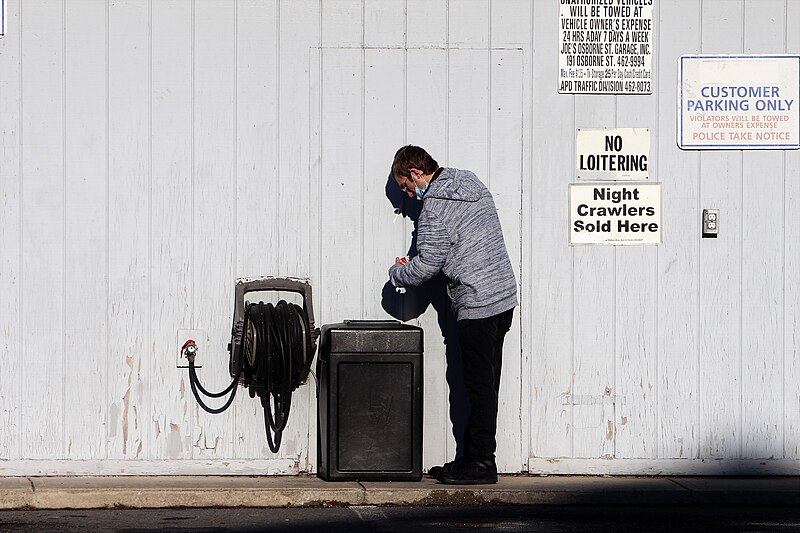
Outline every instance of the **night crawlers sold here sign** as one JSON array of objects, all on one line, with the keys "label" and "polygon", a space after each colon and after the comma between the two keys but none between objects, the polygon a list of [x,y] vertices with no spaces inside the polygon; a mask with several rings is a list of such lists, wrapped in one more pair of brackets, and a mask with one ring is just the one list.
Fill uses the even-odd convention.
[{"label": "night crawlers sold here sign", "polygon": [[570,189],[570,244],[638,245],[643,244],[659,244],[661,240],[661,199],[660,184],[571,184]]}]

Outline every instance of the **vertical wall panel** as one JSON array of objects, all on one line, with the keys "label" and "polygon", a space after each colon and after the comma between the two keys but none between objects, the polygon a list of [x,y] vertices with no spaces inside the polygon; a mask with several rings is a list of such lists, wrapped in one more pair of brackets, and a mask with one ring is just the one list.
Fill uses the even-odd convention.
[{"label": "vertical wall panel", "polygon": [[[230,340],[232,310],[231,305],[235,276],[235,244],[237,240],[235,222],[236,173],[235,148],[236,122],[235,91],[236,87],[235,22],[234,1],[194,3],[193,79],[194,93],[193,198],[194,202],[193,261],[192,297],[194,322],[208,333],[210,344],[209,354],[221,352]],[[234,426],[232,409],[220,415],[212,415],[196,408],[194,439],[194,457],[229,457],[233,454]],[[227,358],[222,357],[206,357],[200,376],[208,390],[220,390],[230,383]]]},{"label": "vertical wall panel", "polygon": [[323,49],[322,61],[322,172],[325,182],[321,204],[321,261],[325,262],[321,274],[319,311],[322,323],[357,318],[362,316],[362,280],[364,272],[362,244],[362,200],[363,186],[362,181],[363,163],[358,156],[362,149],[362,52],[358,50],[335,50]]},{"label": "vertical wall panel", "polygon": [[106,105],[105,82],[106,77],[105,36],[106,11],[104,3],[83,0],[65,3],[66,59],[66,128],[65,132],[66,160],[65,180],[66,192],[66,266],[65,365],[64,370],[65,406],[81,406],[78,411],[67,411],[65,415],[65,450],[68,457],[86,459],[105,457],[105,424],[107,403],[102,391],[106,381],[107,325],[107,249]]},{"label": "vertical wall panel", "polygon": [[[783,393],[778,385],[782,380],[783,362],[782,345],[784,279],[778,274],[783,268],[784,246],[784,232],[781,228],[784,199],[784,159],[771,151],[748,151],[743,153],[742,206],[742,445],[741,455],[746,458],[781,457],[783,452]],[[784,0],[751,1],[745,1],[744,52],[748,54],[759,54],[783,52],[785,42],[784,21],[786,4]],[[750,394],[754,390],[760,390],[761,394]],[[763,31],[772,27],[776,31]]]},{"label": "vertical wall panel", "polygon": [[408,49],[407,54],[407,108],[406,139],[408,143],[423,147],[434,157],[441,166],[450,165],[447,142],[448,128],[448,70],[448,52],[440,50]]},{"label": "vertical wall panel", "polygon": [[[699,365],[700,385],[699,433],[701,442],[701,457],[728,458],[739,456],[741,439],[741,362],[741,296],[741,220],[742,186],[741,152],[705,151],[700,155],[701,208],[720,208],[721,226],[725,228],[716,239],[703,239],[700,248],[700,332],[702,340]],[[734,53],[742,51],[742,1],[705,0],[702,4],[702,53]]]},{"label": "vertical wall panel", "polygon": [[364,6],[364,47],[403,47],[405,40],[405,0],[363,0]]},{"label": "vertical wall panel", "polygon": [[[363,159],[364,127],[363,107],[364,67],[362,49],[322,49],[322,175],[325,182],[320,200],[320,260],[323,264],[320,279],[322,287],[322,302],[321,307],[322,323],[361,318],[364,306],[363,279],[365,271],[363,242],[364,163]],[[340,2],[322,4],[322,46],[357,46],[362,44],[362,2],[358,0],[347,0]]]},{"label": "vertical wall panel", "polygon": [[[236,108],[237,116],[236,147],[236,226],[237,244],[236,277],[255,278],[278,274],[278,233],[279,203],[277,166],[278,162],[278,1],[241,1],[237,2],[236,83]],[[255,398],[237,402],[235,421],[236,438],[234,452],[237,457],[256,458],[270,456],[265,430],[264,407]],[[298,446],[296,438],[287,431],[286,439],[280,451],[296,454]],[[250,299],[276,302],[279,294],[251,295]],[[289,302],[295,301],[290,295],[282,295]]]},{"label": "vertical wall panel", "polygon": [[[450,390],[449,383],[460,370],[457,362],[452,361],[448,364],[447,350],[443,342],[443,335],[454,331],[454,324],[448,321],[448,315],[441,316],[433,306],[428,306],[416,323],[425,330],[424,390],[425,394],[424,425],[423,467],[428,468],[454,459],[457,451],[450,414],[448,397],[452,395],[463,400],[463,387]],[[449,166],[447,144],[448,118],[448,79],[445,74],[448,70],[448,55],[446,50],[431,50],[409,49],[407,53],[406,98],[407,117],[405,126],[406,142],[425,148],[441,166]],[[460,433],[463,429],[463,404],[457,399],[454,403],[455,430]],[[405,239],[403,250],[408,250],[411,244],[412,221],[404,220]],[[450,349],[451,357],[456,357],[455,350],[451,342]],[[417,202],[414,198],[407,202]]]},{"label": "vertical wall panel", "polygon": [[22,41],[22,234],[22,301],[19,309],[23,322],[23,349],[20,357],[25,363],[21,368],[21,401],[20,453],[27,458],[63,457],[64,378],[64,339],[64,150],[63,3],[57,0],[24,3],[21,13],[25,31]]},{"label": "vertical wall panel", "polygon": [[656,404],[657,368],[656,309],[656,278],[657,248],[653,246],[621,247],[617,253],[617,299],[615,318],[616,340],[615,344],[616,366],[615,375],[617,398],[615,413],[616,421],[615,456],[630,458],[651,458],[656,456],[657,424]]},{"label": "vertical wall panel", "polygon": [[490,16],[490,0],[449,0],[448,4],[449,12],[449,42],[452,47],[468,47],[483,48],[487,47],[489,42]]},{"label": "vertical wall panel", "polygon": [[7,24],[19,29],[14,33],[9,32],[0,42],[0,114],[3,118],[3,126],[0,130],[0,427],[5,428],[0,434],[0,458],[19,458],[20,414],[20,379],[23,360],[20,356],[23,347],[22,316],[20,312],[22,301],[20,287],[23,273],[20,260],[22,227],[21,222],[21,170],[20,159],[22,126],[20,113],[21,99],[20,85],[21,67],[20,47],[21,35],[21,19],[17,2],[7,6]]},{"label": "vertical wall panel", "polygon": [[151,226],[149,217],[150,181],[150,162],[149,9],[149,1],[140,0],[123,3],[110,3],[108,9],[108,82],[109,238],[109,350],[107,363],[108,441],[107,457],[118,459],[143,458],[142,454],[149,430],[147,397],[149,385],[150,283],[149,239]]},{"label": "vertical wall panel", "polygon": [[614,291],[616,280],[614,275],[615,251],[610,247],[575,247],[574,252],[575,261],[574,300],[573,314],[574,318],[574,376],[570,394],[564,397],[564,402],[571,406],[573,434],[571,440],[572,447],[571,456],[583,458],[612,457],[614,453],[615,419],[614,413],[615,403],[621,396],[615,385],[614,372]]},{"label": "vertical wall panel", "polygon": [[[513,337],[518,345],[511,338],[504,353],[507,358],[519,357],[519,385],[521,392],[519,409],[520,413],[520,436],[518,444],[521,463],[517,468],[526,469],[529,456],[529,442],[531,413],[528,407],[531,387],[530,346],[529,319],[533,305],[530,295],[530,285],[526,282],[527,270],[530,263],[530,210],[532,159],[531,139],[533,102],[532,93],[533,70],[532,53],[532,22],[533,4],[526,0],[507,0],[491,3],[491,26],[490,31],[492,47],[519,47],[521,55],[520,73],[522,77],[520,91],[521,102],[518,110],[513,106],[498,110],[492,105],[492,112],[517,114],[521,120],[521,146],[519,197],[520,216],[516,230],[519,243],[514,243],[508,232],[513,231],[503,225],[509,254],[519,254],[515,262],[519,267],[517,274],[520,304],[515,311],[516,328],[520,328]],[[500,135],[492,134],[492,154],[504,153],[505,146]],[[502,147],[495,147],[499,140]],[[496,177],[498,172],[492,171]]]},{"label": "vertical wall panel", "polygon": [[411,47],[444,47],[448,41],[447,29],[448,25],[448,0],[406,0],[407,15],[406,19],[407,45]]},{"label": "vertical wall panel", "polygon": [[237,122],[236,169],[237,201],[236,205],[237,251],[236,272],[238,277],[257,277],[276,274],[278,267],[278,206],[280,199],[278,192],[278,82],[278,1],[240,0],[237,5],[237,87],[236,100]]},{"label": "vertical wall panel", "polygon": [[[310,137],[308,117],[309,113],[309,76],[310,48],[320,46],[320,2],[313,0],[284,1],[280,3],[279,22],[279,100],[278,175],[279,213],[276,225],[279,236],[278,245],[278,274],[283,276],[310,277],[314,283],[318,278],[317,256],[319,248],[318,197],[320,188],[328,185],[320,182],[318,172],[312,175],[309,168],[309,149]],[[318,292],[315,301],[319,303]]]},{"label": "vertical wall panel", "polygon": [[[319,201],[322,191],[330,186],[326,176],[320,175],[319,156],[311,160],[310,144],[319,146],[319,138],[312,138],[309,118],[311,114],[310,94],[320,94],[310,91],[310,49],[320,47],[320,2],[316,0],[281,0],[279,7],[278,127],[280,132],[277,139],[279,212],[276,224],[277,232],[278,275],[310,278],[313,287],[316,324],[321,326],[321,270],[324,266],[319,255],[321,238]],[[306,467],[309,461],[316,462],[316,404],[313,386],[305,386],[294,393],[292,414],[287,427],[287,440],[293,439],[294,432],[302,433],[306,443],[299,461],[301,468]],[[315,76],[319,78],[319,68],[315,68]]]},{"label": "vertical wall panel", "polygon": [[535,164],[531,186],[531,225],[530,230],[532,263],[529,268],[528,278],[535,302],[529,323],[523,324],[531,330],[531,457],[566,457],[570,455],[571,431],[570,423],[571,409],[564,401],[571,391],[572,373],[572,333],[573,329],[572,304],[573,254],[568,245],[568,186],[575,166],[574,152],[563,149],[574,137],[572,96],[557,94],[558,42],[558,7],[557,3],[539,2],[534,4],[533,33],[539,46],[534,47],[533,65],[534,130],[532,140]]},{"label": "vertical wall panel", "polygon": [[[783,298],[784,310],[783,333],[783,408],[785,428],[784,435],[784,457],[790,459],[800,459],[800,278],[797,274],[800,270],[800,180],[795,178],[800,175],[800,150],[785,152],[784,189],[784,245],[785,249],[783,275],[785,282]],[[800,9],[800,2],[787,2],[786,16],[787,52],[800,50]]]},{"label": "vertical wall panel", "polygon": [[490,2],[490,17],[491,25],[489,29],[491,38],[490,46],[494,48],[521,47],[526,55],[530,50],[531,36],[531,23],[532,3],[528,0],[502,0]]},{"label": "vertical wall panel", "polygon": [[405,89],[405,52],[401,50],[366,50],[364,58],[365,77],[364,84],[363,211],[363,249],[364,275],[363,284],[364,304],[362,317],[368,319],[387,316],[381,305],[382,290],[388,281],[387,272],[395,257],[405,255],[407,250],[405,246],[406,233],[402,217],[395,217],[392,205],[387,197],[387,186],[397,186],[389,181],[394,152],[404,143]]},{"label": "vertical wall panel", "polygon": [[490,60],[488,52],[483,50],[465,50],[451,49],[449,53],[448,88],[448,156],[453,166],[473,171],[486,185],[491,186],[491,177],[489,173],[489,65]]},{"label": "vertical wall panel", "polygon": [[[624,457],[653,458],[657,456],[658,422],[657,416],[658,358],[657,317],[658,245],[618,247],[616,258],[616,297],[615,316],[616,392],[619,396],[615,411],[615,455]],[[661,179],[654,171],[658,166],[659,112],[656,98],[649,96],[617,96],[617,127],[647,127],[651,134],[648,174],[651,182]],[[653,69],[652,82],[654,87],[661,87],[656,53],[652,65]],[[656,24],[651,35],[656,43],[660,27]],[[657,10],[652,17],[657,18]]]},{"label": "vertical wall panel", "polygon": [[[521,50],[491,51],[490,60],[490,89],[489,159],[489,176],[491,180],[491,189],[501,222],[505,242],[518,284],[521,279],[522,155],[523,137],[523,54]],[[525,470],[528,455],[523,455],[521,419],[523,393],[522,388],[520,329],[520,308],[516,307],[511,331],[507,334],[504,345],[498,415],[497,456],[498,467],[503,471],[514,472]]]},{"label": "vertical wall panel", "polygon": [[[152,328],[151,365],[151,416],[147,422],[151,428],[151,445],[147,456],[159,459],[190,459],[192,455],[192,412],[197,409],[188,380],[188,369],[175,367],[178,344],[188,340],[176,337],[179,329],[206,329],[204,324],[192,322],[192,223],[194,208],[191,170],[192,165],[192,3],[179,0],[152,2],[152,38],[151,59],[152,159],[151,216],[153,232],[150,244],[151,264],[151,290],[150,323]],[[223,353],[219,346],[211,347],[205,338],[194,339],[200,343],[199,365],[204,366],[204,359]]]},{"label": "vertical wall panel", "polygon": [[700,412],[698,423],[701,443],[700,457],[739,457],[741,402],[741,300],[740,269],[741,265],[740,242],[741,163],[739,154],[705,153],[701,157],[701,197],[702,207],[716,208],[725,214],[726,229],[719,239],[701,241],[700,258],[700,316],[701,346],[699,366]]},{"label": "vertical wall panel", "polygon": [[[614,457],[615,403],[621,396],[615,385],[615,347],[614,343],[615,301],[617,282],[615,271],[616,248],[604,246],[575,246],[573,250],[574,263],[573,300],[573,355],[574,367],[571,394],[565,398],[572,410],[571,456],[585,458]],[[575,140],[578,129],[593,128],[611,128],[616,126],[616,100],[614,96],[579,95],[574,97],[575,104],[573,129],[569,142],[565,143],[564,151],[572,154],[569,180],[577,183],[575,157]],[[568,234],[571,228],[565,228],[563,233]]]},{"label": "vertical wall panel", "polygon": [[[668,82],[676,78],[680,55],[700,52],[700,6],[693,0],[657,3],[659,33],[656,48],[658,55],[658,90],[657,101],[659,116],[657,131],[651,130],[651,151],[658,151],[658,164],[649,166],[662,186],[662,243],[658,249],[658,380],[656,387],[658,410],[658,456],[666,458],[694,458],[698,456],[697,414],[698,408],[699,292],[698,280],[700,228],[698,204],[700,154],[695,151],[684,151],[676,149],[677,121],[673,120],[678,84]],[[668,29],[682,26],[680,33]]]},{"label": "vertical wall panel", "polygon": [[322,46],[358,47],[362,45],[363,31],[363,0],[338,0],[333,2],[321,2],[321,19],[322,23],[321,34],[321,40]]}]

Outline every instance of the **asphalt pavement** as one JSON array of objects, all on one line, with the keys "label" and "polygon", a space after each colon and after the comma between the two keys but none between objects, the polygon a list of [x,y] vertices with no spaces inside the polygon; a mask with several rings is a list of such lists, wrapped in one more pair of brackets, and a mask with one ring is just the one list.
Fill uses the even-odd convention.
[{"label": "asphalt pavement", "polygon": [[795,507],[670,505],[666,506],[590,506],[531,505],[527,506],[469,506],[427,507],[367,506],[334,507],[260,508],[109,509],[0,511],[0,532],[27,533],[55,532],[60,533],[110,532],[117,533],[245,533],[268,532],[384,533],[392,532],[443,533],[486,531],[494,533],[566,533],[589,532],[638,533],[695,533],[784,533],[800,531],[800,510]]}]

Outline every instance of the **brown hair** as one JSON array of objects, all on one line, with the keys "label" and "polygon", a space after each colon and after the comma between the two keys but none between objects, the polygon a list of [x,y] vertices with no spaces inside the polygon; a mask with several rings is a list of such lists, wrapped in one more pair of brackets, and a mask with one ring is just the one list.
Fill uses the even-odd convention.
[{"label": "brown hair", "polygon": [[432,174],[439,168],[438,163],[421,147],[411,145],[407,145],[402,147],[396,152],[392,166],[392,174],[395,176],[410,177],[410,169],[413,168],[420,170],[425,174]]}]

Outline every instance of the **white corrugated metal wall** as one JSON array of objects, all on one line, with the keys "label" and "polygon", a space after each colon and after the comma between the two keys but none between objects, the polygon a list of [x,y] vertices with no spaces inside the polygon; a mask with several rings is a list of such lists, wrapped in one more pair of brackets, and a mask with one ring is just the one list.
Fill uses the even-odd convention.
[{"label": "white corrugated metal wall", "polygon": [[[800,0],[660,0],[654,6],[654,94],[645,96],[574,96],[557,94],[558,1],[542,0],[9,0],[7,33],[0,46],[0,474],[73,473],[290,473],[315,468],[314,385],[299,390],[279,456],[268,452],[260,404],[243,393],[226,415],[209,416],[196,407],[174,354],[180,330],[201,330],[202,375],[211,389],[224,385],[235,277],[268,275],[310,277],[318,324],[353,318],[385,318],[380,299],[387,267],[410,243],[411,224],[394,218],[384,190],[392,155],[406,141],[426,146],[441,163],[476,170],[494,191],[524,301],[507,344],[501,403],[499,463],[504,471],[587,472],[798,472],[800,455],[800,159],[797,151],[682,152],[676,146],[677,59],[683,53],[799,53]],[[576,127],[650,127],[652,173],[663,189],[663,245],[639,247],[570,247],[567,243],[567,187],[574,179],[574,140]],[[418,320],[425,328],[425,467],[451,457],[444,355],[436,314],[431,308]],[[703,207],[720,208],[724,223],[720,239],[700,240],[699,215]]]}]

